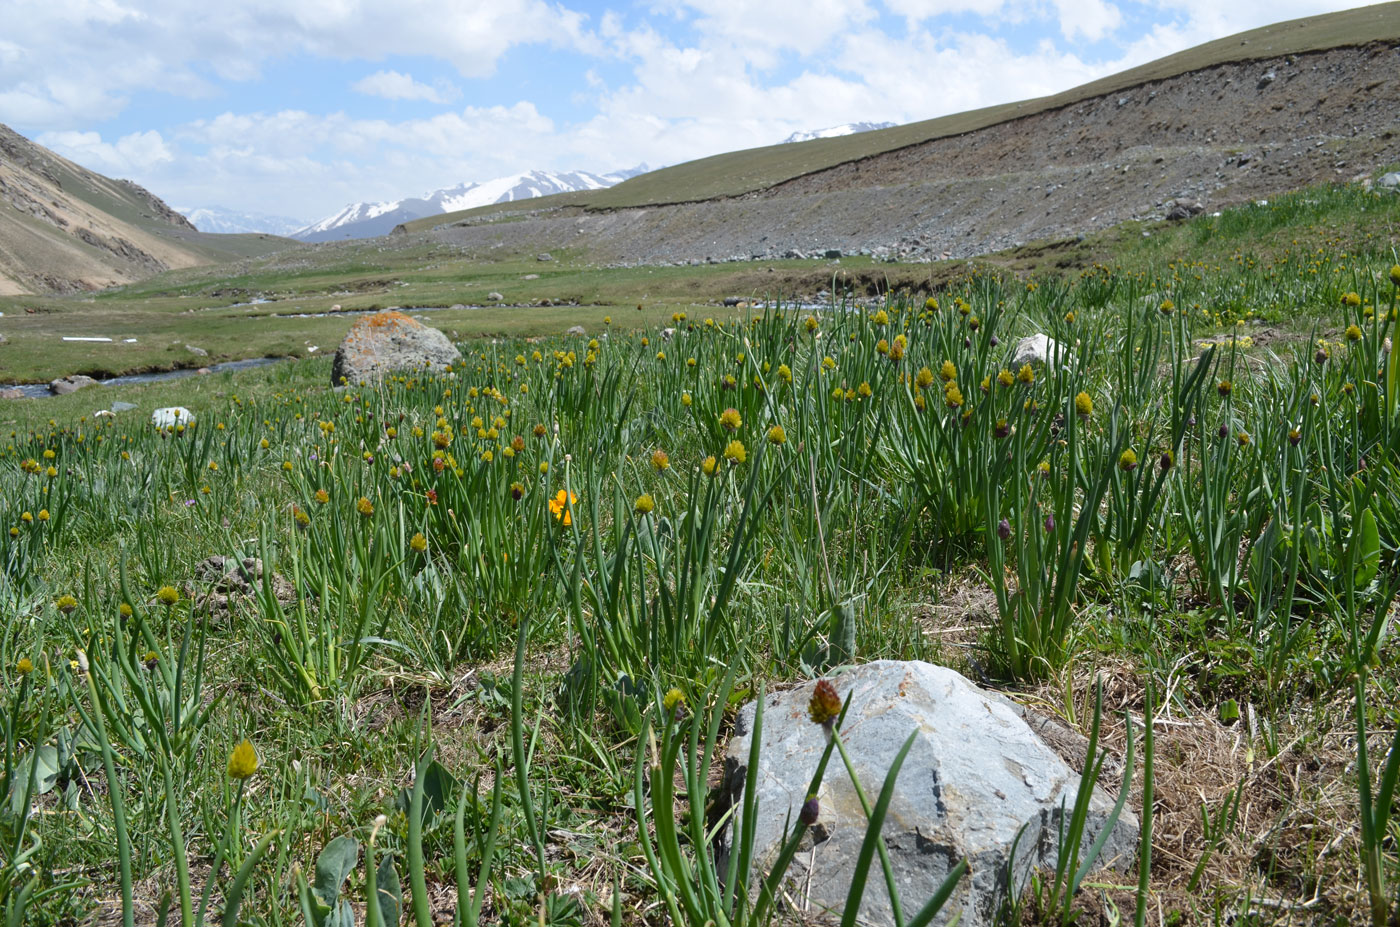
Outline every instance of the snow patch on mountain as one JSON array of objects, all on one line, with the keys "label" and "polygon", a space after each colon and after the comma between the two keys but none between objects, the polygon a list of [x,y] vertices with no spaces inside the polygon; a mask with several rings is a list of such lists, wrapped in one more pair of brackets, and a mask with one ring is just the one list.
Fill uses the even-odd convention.
[{"label": "snow patch on mountain", "polygon": [[305,226],[305,221],[288,217],[242,211],[219,206],[204,207],[176,207],[176,211],[188,218],[200,232],[222,234],[269,234],[281,236],[288,236]]},{"label": "snow patch on mountain", "polygon": [[397,225],[414,219],[488,205],[562,193],[606,188],[648,170],[647,165],[643,164],[633,169],[603,174],[580,171],[556,172],[534,170],[481,182],[469,182],[416,197],[387,202],[351,204],[338,212],[292,233],[292,237],[312,242],[371,237],[387,234]]},{"label": "snow patch on mountain", "polygon": [[855,122],[817,130],[794,133],[784,140],[784,143],[796,143],[818,139],[840,137],[870,131],[895,127],[896,123],[892,122]]}]

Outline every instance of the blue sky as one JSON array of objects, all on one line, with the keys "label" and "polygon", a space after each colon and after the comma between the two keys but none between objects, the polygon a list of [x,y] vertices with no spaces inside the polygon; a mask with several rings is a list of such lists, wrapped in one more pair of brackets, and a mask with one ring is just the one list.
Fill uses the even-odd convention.
[{"label": "blue sky", "polygon": [[629,3],[528,0],[226,0],[213,4],[174,0],[0,0],[0,121],[93,170],[138,181],[177,206],[222,206],[313,221],[352,201],[392,199],[536,168],[604,172],[645,163],[655,166],[780,141],[791,133],[861,120],[906,122],[1057,91],[1239,30],[1356,5],[1315,0],[1261,2],[1082,0],[657,0]]}]

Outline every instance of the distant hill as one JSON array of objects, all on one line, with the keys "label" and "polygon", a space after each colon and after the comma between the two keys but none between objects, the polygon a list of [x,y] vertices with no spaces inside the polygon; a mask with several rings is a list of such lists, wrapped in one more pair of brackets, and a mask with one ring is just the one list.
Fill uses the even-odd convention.
[{"label": "distant hill", "polygon": [[397,225],[417,219],[487,205],[511,202],[562,193],[603,189],[647,171],[644,164],[632,169],[601,175],[583,171],[555,172],[535,170],[482,182],[468,182],[417,197],[381,203],[355,203],[328,217],[291,233],[297,240],[317,242],[380,236],[388,233]]},{"label": "distant hill", "polygon": [[236,210],[220,206],[205,207],[175,207],[176,211],[182,214],[201,232],[220,234],[267,234],[287,236],[306,226],[306,221],[288,217]]},{"label": "distant hill", "polygon": [[871,131],[892,128],[898,124],[891,122],[855,122],[828,128],[794,133],[784,140],[784,144],[789,144],[820,139],[841,137]]},{"label": "distant hill", "polygon": [[296,243],[266,235],[220,236],[204,234],[155,195],[130,181],[112,179],[88,170],[0,125],[0,295],[93,290],[138,280],[167,269],[213,263],[269,252]]},{"label": "distant hill", "polygon": [[[531,207],[533,212],[549,208],[580,208],[599,211],[721,200],[768,190],[798,178],[938,140],[952,138],[1192,72],[1228,64],[1281,58],[1291,55],[1400,39],[1400,1],[1290,20],[1208,42],[1050,96],[997,105],[879,130],[813,140],[803,144],[781,144],[720,154],[661,168],[604,190],[559,195]],[[497,205],[438,221],[455,222],[490,213],[513,211],[509,205]],[[436,224],[422,220],[409,224],[407,231],[423,231]]]}]

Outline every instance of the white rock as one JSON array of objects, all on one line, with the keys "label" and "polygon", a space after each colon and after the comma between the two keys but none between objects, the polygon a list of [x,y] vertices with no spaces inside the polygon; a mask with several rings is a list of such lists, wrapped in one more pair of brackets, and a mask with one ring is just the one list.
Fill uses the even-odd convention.
[{"label": "white rock", "polygon": [[1069,359],[1069,350],[1045,334],[1040,333],[1020,339],[1016,344],[1013,352],[1012,365],[1013,372],[1027,363],[1034,367],[1052,364],[1059,368],[1065,366]]},{"label": "white rock", "polygon": [[[963,927],[990,927],[1010,884],[1024,887],[1032,865],[1054,867],[1060,809],[1072,807],[1080,777],[1033,729],[1007,699],[983,691],[953,670],[921,662],[879,661],[850,669],[832,680],[842,700],[852,695],[842,735],[866,794],[876,796],[894,759],[911,732],[919,731],[898,777],[883,832],[906,913],[920,909],[959,860],[968,860],[970,869],[934,923],[945,924],[957,914]],[[806,708],[816,682],[767,696],[764,709],[753,866],[766,868],[782,843],[786,820],[795,822],[827,739],[823,729],[809,720]],[[840,757],[833,756],[818,794],[820,812],[787,874],[786,890],[802,904],[841,912],[867,822]],[[727,796],[741,813],[755,708],[752,702],[741,710],[726,761]],[[1138,820],[1126,807],[1107,841],[1098,863],[1123,868],[1135,860]],[[894,922],[878,861],[868,877],[859,922],[887,926]],[[1103,827],[1113,802],[1095,789],[1081,851],[1088,849]]]},{"label": "white rock", "polygon": [[181,406],[174,407],[163,407],[155,410],[152,414],[152,424],[158,428],[173,428],[179,425],[187,425],[193,422],[195,417],[191,411]]}]

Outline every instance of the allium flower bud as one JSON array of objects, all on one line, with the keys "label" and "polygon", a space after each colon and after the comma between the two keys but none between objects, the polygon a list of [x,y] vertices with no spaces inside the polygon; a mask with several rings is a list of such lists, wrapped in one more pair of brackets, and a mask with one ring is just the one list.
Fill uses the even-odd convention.
[{"label": "allium flower bud", "polygon": [[835,720],[841,710],[841,699],[834,686],[829,680],[823,679],[817,682],[809,701],[808,709],[810,719],[817,724],[828,725]]},{"label": "allium flower bud", "polygon": [[811,797],[804,802],[799,813],[799,819],[801,823],[809,827],[816,823],[819,817],[820,811],[819,800],[815,797]]},{"label": "allium flower bud", "polygon": [[998,537],[1004,540],[1010,539],[1011,533],[1011,526],[1008,519],[1003,518],[999,522],[996,529]]}]

